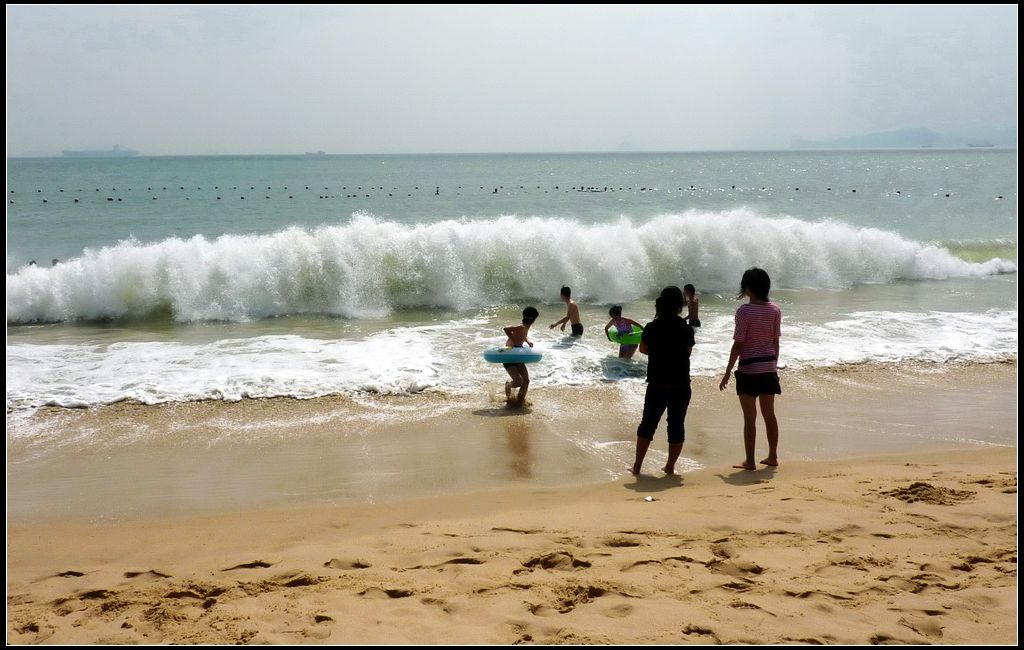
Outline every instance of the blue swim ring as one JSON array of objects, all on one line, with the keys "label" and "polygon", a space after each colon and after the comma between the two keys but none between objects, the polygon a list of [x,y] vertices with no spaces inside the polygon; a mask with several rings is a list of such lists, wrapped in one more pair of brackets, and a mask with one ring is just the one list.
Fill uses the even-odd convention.
[{"label": "blue swim ring", "polygon": [[541,352],[529,347],[495,347],[484,351],[483,356],[486,361],[493,363],[534,363],[540,361],[543,356]]}]

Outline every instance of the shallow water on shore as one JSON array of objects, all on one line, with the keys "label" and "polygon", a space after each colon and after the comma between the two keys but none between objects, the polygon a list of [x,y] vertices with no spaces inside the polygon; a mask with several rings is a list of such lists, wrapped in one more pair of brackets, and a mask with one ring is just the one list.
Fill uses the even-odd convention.
[{"label": "shallow water on shore", "polygon": [[[628,389],[605,386],[532,389],[526,410],[507,409],[495,392],[457,397],[433,394],[390,397],[252,400],[150,406],[127,404],[88,409],[44,409],[33,415],[8,416],[8,515],[11,520],[40,518],[111,519],[281,506],[383,501],[472,491],[510,485],[534,486],[579,485],[620,477],[632,462],[636,427],[643,400],[642,383]],[[778,400],[782,460],[833,458],[961,447],[1004,446],[1013,454],[1016,443],[1015,364],[987,364],[956,367],[867,365],[828,370],[783,373],[783,395]],[[687,440],[677,469],[684,471],[734,463],[742,456],[742,419],[733,391],[719,392],[714,378],[697,378],[687,421]],[[658,475],[665,460],[664,424],[646,459],[645,473]],[[763,425],[759,425],[759,450],[764,450]]]}]

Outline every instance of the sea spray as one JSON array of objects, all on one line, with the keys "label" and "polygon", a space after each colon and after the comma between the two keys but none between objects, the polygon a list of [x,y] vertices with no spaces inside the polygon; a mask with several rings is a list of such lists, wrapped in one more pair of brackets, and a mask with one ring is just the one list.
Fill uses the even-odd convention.
[{"label": "sea spray", "polygon": [[95,250],[51,268],[29,266],[7,276],[7,318],[8,324],[111,319],[172,319],[177,322],[240,321],[296,314],[328,314],[346,317],[379,316],[403,307],[439,307],[460,310],[510,302],[545,299],[561,283],[579,288],[579,298],[592,303],[623,302],[647,297],[664,285],[691,282],[706,290],[733,290],[741,270],[756,265],[770,270],[775,288],[841,288],[862,284],[1016,273],[1015,263],[997,258],[981,263],[965,261],[941,247],[911,241],[891,232],[833,222],[810,222],[788,217],[768,218],[746,208],[719,212],[696,211],[662,215],[638,224],[627,219],[587,226],[571,219],[509,216],[487,220],[454,220],[408,226],[359,213],[346,224],[309,230],[293,228],[267,235],[173,238],[150,244],[129,241]]}]

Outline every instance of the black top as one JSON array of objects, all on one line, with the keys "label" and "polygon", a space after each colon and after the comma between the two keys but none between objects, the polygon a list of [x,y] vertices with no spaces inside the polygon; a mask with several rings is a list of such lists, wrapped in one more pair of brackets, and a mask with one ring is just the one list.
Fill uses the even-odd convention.
[{"label": "black top", "polygon": [[684,319],[678,316],[672,317],[661,317],[647,324],[640,339],[647,345],[649,359],[647,377],[648,383],[675,385],[685,385],[690,383],[689,351],[695,344],[693,328],[685,323]]}]

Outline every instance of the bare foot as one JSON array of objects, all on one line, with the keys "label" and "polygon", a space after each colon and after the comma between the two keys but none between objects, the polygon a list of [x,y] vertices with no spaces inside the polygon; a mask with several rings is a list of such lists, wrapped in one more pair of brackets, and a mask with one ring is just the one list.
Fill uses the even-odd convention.
[{"label": "bare foot", "polygon": [[637,476],[640,474],[640,470],[641,468],[635,465],[634,465],[629,470],[632,475]]},{"label": "bare foot", "polygon": [[769,457],[763,460],[759,463],[767,466],[776,467],[778,466],[778,459],[776,458]]},{"label": "bare foot", "polygon": [[511,392],[512,390],[512,385],[510,381],[506,381],[504,386],[505,390],[506,400],[510,400],[512,396]]},{"label": "bare foot", "polygon": [[744,462],[745,463],[736,464],[731,467],[735,468],[749,470],[756,470],[756,466],[752,463],[748,463]]},{"label": "bare foot", "polygon": [[666,474],[669,475],[673,475],[675,474],[674,467],[671,467],[665,466],[662,471]]}]

